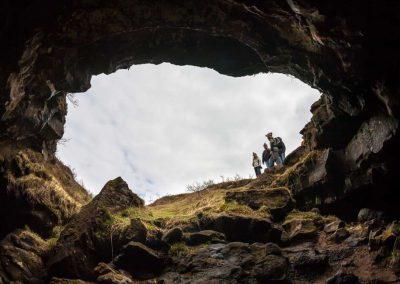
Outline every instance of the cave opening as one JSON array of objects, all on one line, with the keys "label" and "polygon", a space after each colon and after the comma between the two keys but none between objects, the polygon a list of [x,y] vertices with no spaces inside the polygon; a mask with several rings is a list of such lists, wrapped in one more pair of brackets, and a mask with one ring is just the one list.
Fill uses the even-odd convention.
[{"label": "cave opening", "polygon": [[179,66],[167,63],[157,65],[150,64],[134,65],[127,70],[120,70],[109,75],[102,74],[91,78],[91,87],[87,92],[70,95],[64,138],[59,142],[57,156],[75,171],[78,178],[90,192],[97,194],[106,181],[121,175],[147,203],[166,195],[184,193],[190,185],[198,185],[211,180],[216,183],[224,180],[253,177],[254,173],[251,164],[251,152],[257,152],[261,159],[264,142],[268,143],[265,134],[270,131],[283,138],[287,148],[286,155],[296,149],[302,143],[302,137],[299,132],[311,118],[310,105],[320,97],[319,91],[293,77],[276,73],[260,73],[256,75],[237,77],[223,75],[211,69],[192,66]]}]

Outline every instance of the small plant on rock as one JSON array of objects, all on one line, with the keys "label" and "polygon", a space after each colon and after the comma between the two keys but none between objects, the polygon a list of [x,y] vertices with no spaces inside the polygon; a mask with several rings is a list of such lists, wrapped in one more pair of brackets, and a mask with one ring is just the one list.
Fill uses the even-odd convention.
[{"label": "small plant on rock", "polygon": [[188,254],[189,252],[189,248],[182,242],[178,242],[180,243],[176,243],[171,246],[169,253],[171,256],[180,257],[181,257]]}]

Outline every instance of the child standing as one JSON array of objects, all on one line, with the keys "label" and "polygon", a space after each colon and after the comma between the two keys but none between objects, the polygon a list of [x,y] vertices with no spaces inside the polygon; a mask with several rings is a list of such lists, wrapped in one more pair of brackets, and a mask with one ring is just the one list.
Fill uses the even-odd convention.
[{"label": "child standing", "polygon": [[259,158],[255,152],[253,152],[253,160],[252,164],[253,166],[255,171],[256,177],[259,177],[261,175],[261,171],[262,167],[261,166],[261,162]]}]

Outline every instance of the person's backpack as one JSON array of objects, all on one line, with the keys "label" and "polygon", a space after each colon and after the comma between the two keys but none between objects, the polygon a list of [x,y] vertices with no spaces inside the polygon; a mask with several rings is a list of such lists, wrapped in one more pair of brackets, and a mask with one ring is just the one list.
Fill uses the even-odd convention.
[{"label": "person's backpack", "polygon": [[281,137],[276,137],[277,145],[278,148],[283,152],[287,151],[286,150],[286,147]]}]

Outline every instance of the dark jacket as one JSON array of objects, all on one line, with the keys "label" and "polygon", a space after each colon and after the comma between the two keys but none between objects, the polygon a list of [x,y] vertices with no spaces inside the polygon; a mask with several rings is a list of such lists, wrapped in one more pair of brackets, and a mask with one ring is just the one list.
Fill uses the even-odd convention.
[{"label": "dark jacket", "polygon": [[262,154],[262,162],[263,164],[267,164],[271,156],[271,150],[269,149],[265,149]]},{"label": "dark jacket", "polygon": [[270,141],[270,145],[271,149],[277,148],[279,149],[279,153],[284,153],[286,151],[286,147],[285,145],[280,137],[276,137],[275,139],[274,137],[272,141]]}]

